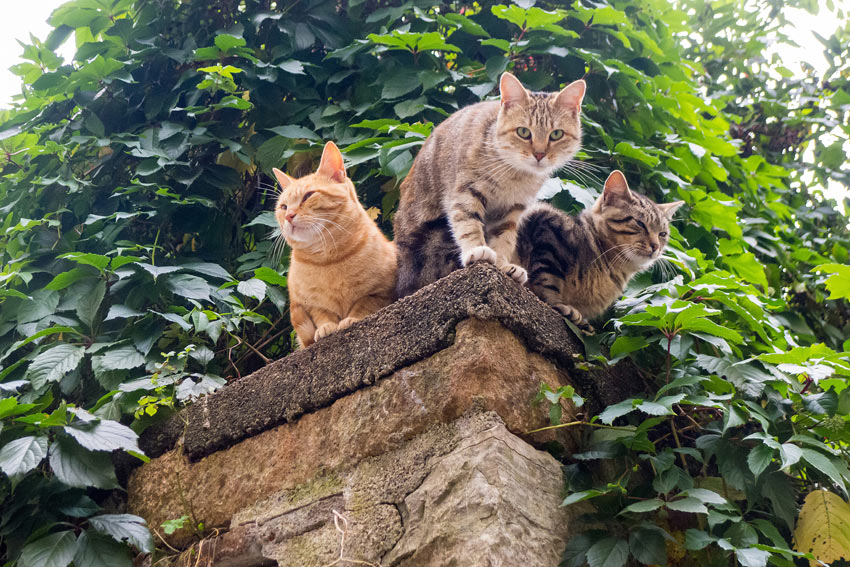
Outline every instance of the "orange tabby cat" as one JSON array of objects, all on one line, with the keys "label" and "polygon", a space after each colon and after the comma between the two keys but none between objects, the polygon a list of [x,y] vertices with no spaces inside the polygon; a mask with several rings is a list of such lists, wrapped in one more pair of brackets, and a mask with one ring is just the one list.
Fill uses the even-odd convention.
[{"label": "orange tabby cat", "polygon": [[306,346],[371,314],[394,300],[397,271],[396,248],[383,234],[359,202],[353,183],[347,177],[341,153],[333,142],[326,143],[317,172],[295,180],[276,168],[272,171],[283,189],[276,204],[275,215],[284,237],[292,250],[288,278],[290,301],[290,317],[300,345]]}]

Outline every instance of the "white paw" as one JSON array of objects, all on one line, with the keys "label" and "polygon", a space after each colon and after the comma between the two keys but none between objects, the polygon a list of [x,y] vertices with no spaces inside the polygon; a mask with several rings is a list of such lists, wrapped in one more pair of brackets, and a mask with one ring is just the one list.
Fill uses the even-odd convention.
[{"label": "white paw", "polygon": [[487,246],[478,246],[462,253],[462,257],[461,258],[463,266],[468,266],[477,262],[485,262],[495,264],[497,259],[497,254],[493,249]]},{"label": "white paw", "polygon": [[329,322],[319,326],[314,335],[314,340],[317,341],[328,336],[338,330],[338,324]]},{"label": "white paw", "polygon": [[525,284],[528,279],[528,275],[526,270],[520,266],[513,264],[506,264],[501,266],[501,270],[507,275],[521,285]]},{"label": "white paw", "polygon": [[359,318],[349,317],[345,317],[347,318],[342,319],[338,325],[338,330],[342,330],[350,326],[354,323],[360,320]]}]

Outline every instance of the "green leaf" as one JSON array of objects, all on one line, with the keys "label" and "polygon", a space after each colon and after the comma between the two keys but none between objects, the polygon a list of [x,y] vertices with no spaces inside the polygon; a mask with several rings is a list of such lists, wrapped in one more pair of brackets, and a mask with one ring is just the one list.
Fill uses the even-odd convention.
[{"label": "green leaf", "polygon": [[664,502],[656,498],[636,502],[627,506],[623,510],[623,512],[643,513],[656,510],[664,505]]},{"label": "green leaf", "polygon": [[106,282],[103,280],[97,280],[91,289],[86,293],[82,294],[77,303],[76,312],[81,321],[89,328],[93,327],[94,321],[101,304],[106,293]]},{"label": "green leaf", "polygon": [[28,368],[26,376],[31,382],[34,389],[39,390],[49,382],[57,382],[68,373],[76,369],[84,357],[85,347],[60,343],[41,352],[32,362]]},{"label": "green leaf", "polygon": [[26,473],[38,466],[47,454],[48,441],[46,437],[27,436],[6,443],[0,450],[0,468],[7,476],[12,477]]},{"label": "green leaf", "polygon": [[58,291],[66,288],[77,281],[94,276],[97,273],[87,268],[77,267],[67,271],[63,272],[54,277],[45,287],[45,289]]},{"label": "green leaf", "polygon": [[50,454],[49,463],[55,475],[60,481],[69,486],[83,488],[90,486],[102,489],[109,489],[118,488],[118,483],[109,454],[102,452],[91,452],[81,447],[67,438],[60,437],[50,445]]},{"label": "green leaf", "polygon": [[749,467],[756,478],[768,467],[771,462],[775,452],[773,448],[763,444],[760,444],[754,447],[748,456],[747,461]]},{"label": "green leaf", "polygon": [[694,551],[703,549],[716,540],[713,536],[701,530],[693,529],[688,529],[685,533],[685,548],[689,550],[694,550]]},{"label": "green leaf", "polygon": [[649,345],[644,336],[619,336],[610,348],[610,355],[612,358],[639,350]]},{"label": "green leaf", "polygon": [[65,333],[72,334],[76,336],[80,336],[80,332],[71,327],[63,326],[52,326],[37,332],[21,340],[16,342],[3,354],[2,359],[4,359],[17,350],[29,343],[46,336]]},{"label": "green leaf", "polygon": [[747,548],[743,549],[736,549],[735,554],[738,561],[742,567],[766,567],[768,560],[771,556],[771,553],[755,548]]},{"label": "green leaf", "polygon": [[177,274],[175,275],[169,275],[166,281],[166,285],[171,292],[177,295],[190,299],[202,300],[209,301],[211,289],[207,282],[199,277],[187,274]]},{"label": "green leaf", "polygon": [[848,494],[847,487],[840,471],[839,467],[846,472],[846,468],[839,459],[834,458],[830,458],[815,450],[806,448],[800,449],[802,455],[802,459],[826,476],[839,488],[844,492],[846,497]]},{"label": "green leaf", "polygon": [[824,281],[827,289],[830,293],[829,299],[850,299],[850,266],[830,263],[817,266],[811,270],[833,274]]},{"label": "green leaf", "polygon": [[73,561],[76,550],[76,537],[73,530],[68,530],[50,534],[26,545],[22,550],[18,563],[18,567],[65,567]]},{"label": "green leaf", "polygon": [[180,269],[194,272],[228,281],[232,281],[234,279],[232,275],[220,265],[208,262],[191,262],[189,263],[181,264]]},{"label": "green leaf", "polygon": [[254,277],[268,284],[275,285],[283,287],[287,287],[287,278],[276,271],[264,266],[255,270]]},{"label": "green leaf", "polygon": [[288,125],[284,126],[269,128],[269,130],[283,137],[291,139],[300,139],[305,138],[311,140],[321,140],[321,138],[313,131],[301,126],[295,125]]},{"label": "green leaf", "polygon": [[87,530],[83,530],[77,539],[74,560],[74,567],[132,567],[133,563],[128,548],[115,540]]},{"label": "green leaf", "polygon": [[85,448],[94,451],[107,451],[122,450],[142,453],[137,444],[138,436],[133,430],[115,421],[107,420],[102,420],[97,423],[78,423],[63,427],[64,431]]},{"label": "green leaf", "polygon": [[153,538],[143,518],[129,514],[105,514],[90,518],[89,522],[92,528],[113,538],[119,542],[126,542],[132,545],[144,553],[151,553],[153,549]]},{"label": "green leaf", "polygon": [[764,290],[768,290],[768,284],[763,265],[757,260],[754,254],[748,252],[743,254],[733,255],[724,255],[723,260],[731,269],[734,272],[745,280],[754,284],[761,286]]},{"label": "green leaf", "polygon": [[248,44],[244,38],[226,34],[220,34],[215,37],[214,43],[222,52],[228,52],[235,47],[243,47]]},{"label": "green leaf", "polygon": [[631,553],[637,560],[646,565],[662,565],[666,563],[667,552],[665,539],[661,531],[657,529],[638,528],[629,533],[629,549]]},{"label": "green leaf", "polygon": [[560,506],[566,506],[589,499],[599,496],[606,493],[606,492],[601,491],[593,489],[587,490],[573,493],[566,497]]},{"label": "green leaf", "polygon": [[586,556],[589,567],[622,567],[628,558],[629,554],[629,545],[626,540],[614,537],[607,537],[595,543],[587,552]]},{"label": "green leaf", "polygon": [[648,148],[640,148],[635,146],[629,142],[622,141],[617,144],[614,149],[615,154],[619,154],[620,155],[642,163],[650,167],[654,167],[658,165],[660,161],[656,156],[649,154],[646,150],[653,151]]},{"label": "green leaf", "polygon": [[601,422],[609,425],[617,418],[627,414],[635,410],[637,405],[639,405],[644,400],[629,399],[607,407],[598,417]]},{"label": "green leaf", "polygon": [[673,510],[682,512],[707,514],[708,510],[704,504],[702,503],[700,499],[692,497],[686,497],[681,499],[675,500],[666,504],[666,508]]},{"label": "green leaf", "polygon": [[240,281],[237,286],[237,290],[242,294],[249,297],[253,297],[260,301],[264,300],[266,293],[266,284],[261,280],[257,278],[252,278],[245,281]]}]

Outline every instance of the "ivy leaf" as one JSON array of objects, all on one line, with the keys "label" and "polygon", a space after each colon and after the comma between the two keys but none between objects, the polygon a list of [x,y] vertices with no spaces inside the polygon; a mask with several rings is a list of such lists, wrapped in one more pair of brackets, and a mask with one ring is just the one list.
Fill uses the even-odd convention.
[{"label": "ivy leaf", "polygon": [[850,298],[850,266],[831,263],[827,263],[814,267],[812,271],[824,272],[833,274],[824,281],[827,289],[830,293],[829,299],[835,299]]},{"label": "ivy leaf", "polygon": [[85,448],[94,451],[105,451],[122,450],[142,453],[137,444],[138,436],[133,430],[115,421],[107,420],[103,420],[94,424],[79,423],[63,427],[64,431]]},{"label": "ivy leaf", "polygon": [[706,514],[708,513],[708,509],[698,498],[690,497],[686,497],[681,499],[675,500],[667,503],[666,506],[669,509],[682,512]]},{"label": "ivy leaf", "polygon": [[635,410],[644,400],[633,399],[629,399],[607,407],[598,417],[602,423],[610,425],[614,420]]},{"label": "ivy leaf", "polygon": [[84,529],[77,539],[74,560],[74,567],[132,567],[133,563],[127,547],[108,537]]},{"label": "ivy leaf", "polygon": [[642,528],[638,528],[629,533],[629,549],[631,553],[637,560],[646,565],[665,565],[667,553],[665,539],[659,529]]},{"label": "ivy leaf", "polygon": [[210,301],[209,295],[211,290],[206,281],[196,276],[185,274],[177,274],[168,277],[166,284],[170,291],[177,295],[190,299]]},{"label": "ivy leaf", "polygon": [[817,470],[824,474],[842,490],[847,495],[848,493],[844,479],[836,463],[846,472],[846,467],[843,466],[838,459],[831,459],[816,450],[805,448],[800,449],[803,459]]},{"label": "ivy leaf", "polygon": [[626,540],[614,537],[607,537],[595,543],[587,552],[586,556],[589,567],[621,567],[625,564],[629,554],[629,545]]},{"label": "ivy leaf", "polygon": [[261,280],[257,278],[252,278],[245,281],[240,281],[237,286],[237,290],[242,294],[249,297],[253,297],[260,301],[264,300],[266,293],[266,284]]},{"label": "ivy leaf", "polygon": [[129,514],[105,514],[90,518],[89,522],[92,528],[99,532],[109,535],[117,541],[131,544],[144,553],[151,553],[153,549],[153,538],[144,520],[137,516]]},{"label": "ivy leaf", "polygon": [[50,534],[26,545],[22,550],[18,563],[19,567],[67,567],[74,558],[76,547],[76,536],[72,530],[68,530]]},{"label": "ivy leaf", "polygon": [[7,476],[12,477],[26,473],[38,466],[47,454],[48,442],[46,437],[27,436],[6,443],[0,450],[0,468]]},{"label": "ivy leaf", "polygon": [[76,306],[76,312],[81,321],[89,328],[93,327],[94,320],[106,293],[106,283],[103,279],[98,279],[87,293],[82,294]]},{"label": "ivy leaf", "polygon": [[664,505],[664,502],[656,498],[640,501],[639,501],[625,507],[622,512],[644,513],[656,510]]},{"label": "ivy leaf", "polygon": [[799,519],[794,533],[795,547],[798,551],[811,553],[820,561],[832,563],[847,559],[850,548],[850,505],[834,493],[823,490],[814,490],[807,495],[799,515]]},{"label": "ivy leaf", "polygon": [[57,382],[66,374],[76,369],[84,357],[85,347],[63,343],[59,343],[41,352],[32,362],[27,370],[27,377],[31,382],[34,389],[39,390],[50,382]]},{"label": "ivy leaf", "polygon": [[742,567],[766,567],[768,560],[771,556],[770,552],[754,548],[735,549],[735,556]]},{"label": "ivy leaf", "polygon": [[753,473],[756,478],[768,467],[772,460],[774,453],[774,449],[764,444],[759,444],[751,451],[747,458],[747,462],[750,469]]},{"label": "ivy leaf", "polygon": [[119,487],[110,456],[106,453],[100,452],[89,452],[66,438],[60,437],[50,445],[50,456],[49,460],[51,468],[59,480],[68,486],[84,488],[88,486],[104,489],[111,489]]}]

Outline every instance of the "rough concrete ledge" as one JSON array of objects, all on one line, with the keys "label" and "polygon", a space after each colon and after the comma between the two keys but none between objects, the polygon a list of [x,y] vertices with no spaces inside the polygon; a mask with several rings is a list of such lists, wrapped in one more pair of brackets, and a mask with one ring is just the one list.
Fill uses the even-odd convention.
[{"label": "rough concrete ledge", "polygon": [[[581,344],[557,314],[526,289],[519,286],[491,265],[481,264],[459,271],[387,307],[347,329],[273,363],[187,408],[168,423],[148,431],[142,438],[142,449],[153,458],[172,448],[183,433],[184,453],[193,461],[237,443],[242,440],[329,405],[338,399],[446,348],[453,343],[456,324],[468,318],[498,322],[522,339],[529,349],[550,359],[563,368],[571,368],[575,353],[582,353]],[[616,400],[624,382],[610,374],[573,372],[570,379],[583,395],[593,400]]]}]

